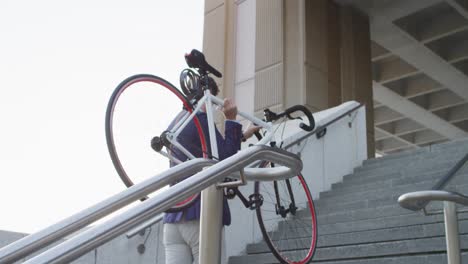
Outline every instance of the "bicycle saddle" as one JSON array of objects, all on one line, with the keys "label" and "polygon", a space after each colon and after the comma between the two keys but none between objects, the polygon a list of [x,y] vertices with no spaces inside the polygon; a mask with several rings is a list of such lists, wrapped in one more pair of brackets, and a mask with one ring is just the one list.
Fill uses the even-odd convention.
[{"label": "bicycle saddle", "polygon": [[195,49],[193,49],[189,54],[185,54],[185,59],[187,63],[187,65],[191,68],[197,68],[200,74],[212,73],[214,75],[219,78],[221,78],[222,74],[213,67],[206,62],[205,57],[203,53]]}]

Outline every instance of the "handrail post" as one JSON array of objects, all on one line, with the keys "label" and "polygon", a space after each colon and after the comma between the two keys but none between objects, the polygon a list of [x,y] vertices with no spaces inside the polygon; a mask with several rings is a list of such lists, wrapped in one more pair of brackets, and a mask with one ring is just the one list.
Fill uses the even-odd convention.
[{"label": "handrail post", "polygon": [[[223,201],[223,191],[216,188],[215,184],[202,191],[201,198],[199,242],[199,264],[217,264],[221,263],[221,259],[222,227]],[[213,114],[212,97],[209,90],[205,90],[205,95],[207,95],[208,99],[205,104],[206,108],[210,143],[211,149],[211,154],[215,157],[219,157],[215,128],[215,124]]]},{"label": "handrail post", "polygon": [[447,252],[448,264],[461,264],[460,249],[459,240],[458,221],[457,216],[456,207],[454,202],[444,201],[444,212],[445,228],[446,238]]},{"label": "handrail post", "polygon": [[223,193],[222,189],[217,189],[215,185],[213,185],[202,191],[201,198],[200,234],[199,245],[199,263],[214,264],[221,263],[222,228],[223,197]]}]

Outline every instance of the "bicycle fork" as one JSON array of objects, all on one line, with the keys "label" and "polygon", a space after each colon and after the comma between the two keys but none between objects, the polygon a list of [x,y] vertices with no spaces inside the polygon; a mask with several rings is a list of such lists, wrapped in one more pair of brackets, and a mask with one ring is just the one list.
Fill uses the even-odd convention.
[{"label": "bicycle fork", "polygon": [[279,196],[278,184],[276,180],[274,183],[274,187],[276,199],[276,203],[275,207],[277,215],[281,215],[281,217],[286,218],[287,214],[290,213],[293,215],[296,215],[297,208],[295,203],[294,194],[293,195],[291,184],[289,179],[285,180],[290,200],[290,204],[285,207],[285,206],[281,204],[281,200]]},{"label": "bicycle fork", "polygon": [[[274,188],[276,200],[276,206],[275,204],[276,214],[278,215],[282,215],[280,216],[284,218],[286,217],[288,213],[290,213],[295,216],[297,209],[295,202],[294,196],[289,178],[285,180],[290,199],[290,203],[287,208],[283,205],[281,203],[280,194],[279,196],[278,182],[274,180]],[[272,162],[271,166],[274,167],[274,165]]]}]

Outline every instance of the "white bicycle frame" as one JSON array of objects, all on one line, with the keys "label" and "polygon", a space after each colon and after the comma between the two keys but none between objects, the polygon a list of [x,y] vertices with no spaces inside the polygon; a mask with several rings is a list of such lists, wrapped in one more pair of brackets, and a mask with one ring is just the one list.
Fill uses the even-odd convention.
[{"label": "white bicycle frame", "polygon": [[[223,191],[215,186],[211,186],[203,191],[201,195],[200,237],[199,240],[199,263],[222,263],[221,258],[220,247],[222,243],[222,231]],[[206,110],[208,125],[208,130],[212,156],[219,157],[218,147],[216,138],[215,125],[213,111],[213,105],[223,106],[224,101],[211,94],[210,89],[205,89],[203,97],[198,102],[196,107],[191,113],[187,112],[173,127],[171,130],[166,132],[168,141],[175,147],[181,151],[190,159],[196,158],[192,153],[179,143],[177,139],[180,134],[197,113],[201,112],[204,104],[206,106]],[[238,111],[238,115],[263,128],[266,132],[262,139],[254,145],[262,145],[274,140],[274,134],[273,127],[271,122],[266,122],[250,114]],[[183,162],[174,157],[168,152],[160,151],[160,153],[176,163]],[[241,184],[244,183],[241,171]]]},{"label": "white bicycle frame", "polygon": [[[197,113],[201,112],[203,105],[205,105],[208,122],[208,130],[212,156],[218,157],[218,148],[216,139],[215,126],[213,111],[213,105],[223,106],[224,102],[222,99],[212,95],[207,88],[203,97],[198,102],[197,106],[191,113],[187,112],[173,127],[170,131],[167,132],[167,137],[168,141],[190,159],[196,158],[194,155],[178,142],[177,138],[183,130],[194,117]],[[238,111],[238,115],[263,128],[266,132],[261,140],[254,145],[263,145],[274,140],[273,126],[271,122],[266,122],[250,114],[244,112]],[[183,162],[162,150],[159,152],[177,164]]]}]

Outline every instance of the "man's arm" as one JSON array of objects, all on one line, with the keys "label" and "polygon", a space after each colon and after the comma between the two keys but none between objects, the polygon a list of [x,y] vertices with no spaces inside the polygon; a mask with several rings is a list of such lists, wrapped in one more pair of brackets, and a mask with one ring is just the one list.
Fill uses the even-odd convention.
[{"label": "man's arm", "polygon": [[239,151],[242,137],[242,125],[236,121],[237,113],[237,107],[235,103],[231,99],[227,98],[224,101],[223,108],[222,110],[226,118],[225,127],[225,135],[224,140],[217,131],[218,148],[219,154],[221,160],[233,155]]},{"label": "man's arm", "polygon": [[235,154],[240,148],[242,138],[248,139],[256,132],[262,127],[253,125],[248,127],[246,131],[242,132],[242,126],[236,121],[237,113],[237,107],[233,101],[229,99],[224,99],[223,111],[226,118],[225,129],[225,138],[224,142],[218,142],[218,147],[221,143],[223,146],[223,154],[220,150],[220,159],[223,159]]},{"label": "man's arm", "polygon": [[[223,137],[219,131],[219,130],[215,128],[216,138],[218,149],[218,157],[220,161],[226,158],[235,154],[240,148],[241,141],[242,135],[242,125],[234,121],[226,121],[225,126],[225,136]],[[200,146],[200,142],[199,140],[198,133],[192,120],[187,127],[180,135],[181,143],[190,151],[197,156],[201,157],[200,147],[194,148],[194,146]],[[197,114],[198,120],[199,120],[204,133],[207,145],[208,151],[211,152],[211,148],[209,138],[208,124],[207,115],[204,113],[200,114]]]},{"label": "man's arm", "polygon": [[240,150],[242,135],[242,125],[234,121],[226,120],[225,125],[225,134],[224,139],[221,135],[218,130],[216,130],[219,156],[220,160],[222,160],[235,154]]}]

